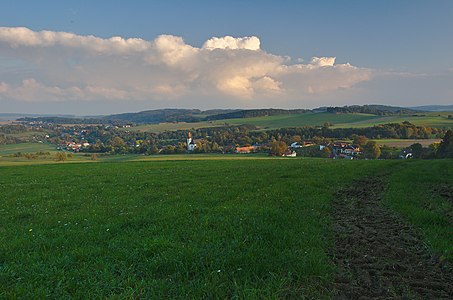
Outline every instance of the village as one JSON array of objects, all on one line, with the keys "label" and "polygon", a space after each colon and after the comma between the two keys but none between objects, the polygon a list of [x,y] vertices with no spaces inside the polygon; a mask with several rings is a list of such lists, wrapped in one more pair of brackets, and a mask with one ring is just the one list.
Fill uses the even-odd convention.
[{"label": "village", "polygon": [[[236,144],[225,145],[208,148],[205,146],[209,143],[206,137],[202,138],[193,138],[192,132],[188,131],[185,142],[180,141],[175,145],[162,145],[158,147],[154,145],[154,150],[149,154],[164,154],[183,153],[190,154],[211,152],[225,154],[266,154],[270,156],[291,157],[301,156],[318,157],[334,159],[345,159],[347,160],[369,158],[364,156],[364,148],[369,147],[374,148],[375,152],[379,152],[380,150],[376,143],[359,145],[354,143],[354,141],[339,141],[333,140],[315,141],[311,140],[299,141],[295,141],[288,144],[281,140],[279,141],[275,140],[265,143],[257,143],[240,145]],[[97,149],[100,153],[106,153],[114,154],[117,147],[123,147],[123,154],[126,154],[124,149],[128,149],[127,153],[140,153],[147,154],[140,150],[149,146],[149,142],[142,140],[135,140],[130,142],[126,142],[119,137],[113,137],[112,147],[105,147],[103,143],[99,141],[91,144],[86,137],[90,133],[86,128],[79,131],[74,131],[70,134],[62,133],[58,143],[56,143],[56,149],[62,151],[68,151],[76,153],[81,152],[95,153]],[[412,150],[408,148],[399,149],[394,158],[406,159],[413,158]],[[41,143],[46,142],[54,143],[55,139],[47,134],[37,141]],[[378,158],[379,154],[374,154],[372,158]],[[110,126],[104,129],[118,129]]]},{"label": "village", "polygon": [[116,154],[135,154],[152,155],[212,153],[225,154],[255,154],[285,157],[316,157],[336,159],[404,159],[411,158],[432,157],[437,145],[421,145],[414,141],[414,147],[410,144],[398,147],[385,145],[380,143],[380,138],[392,138],[396,135],[401,135],[407,131],[423,133],[423,127],[416,127],[411,123],[399,124],[392,124],[354,132],[349,129],[331,130],[326,127],[319,128],[311,127],[294,128],[260,131],[250,125],[229,126],[158,132],[138,130],[129,124],[61,124],[50,122],[23,122],[19,124],[9,125],[10,129],[19,132],[32,132],[31,138],[33,142],[53,144],[59,150],[85,153],[109,155]]}]

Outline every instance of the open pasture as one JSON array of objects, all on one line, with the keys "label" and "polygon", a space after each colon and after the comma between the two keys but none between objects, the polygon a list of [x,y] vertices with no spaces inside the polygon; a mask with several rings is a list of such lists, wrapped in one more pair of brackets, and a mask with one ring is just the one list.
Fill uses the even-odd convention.
[{"label": "open pasture", "polygon": [[[447,222],[452,206],[448,199],[435,189],[438,183],[445,190],[451,189],[453,161],[339,161],[319,159],[246,159],[217,159],[214,155],[193,161],[194,156],[168,156],[165,161],[160,157],[140,162],[110,162],[0,167],[0,219],[0,298],[107,298],[305,298],[325,298],[337,293],[336,274],[340,267],[332,255],[336,246],[334,233],[336,211],[332,205],[338,194],[344,187],[354,187],[357,179],[378,176],[390,187],[383,196],[383,205],[419,232],[431,251],[450,261],[452,253],[451,224]],[[410,177],[411,172],[422,172],[431,177],[424,185],[419,183],[424,177]],[[402,187],[412,190],[411,199],[398,196]],[[426,199],[427,193],[435,193]]]},{"label": "open pasture", "polygon": [[427,113],[410,115],[394,116],[381,116],[366,114],[351,113],[347,114],[317,113],[308,112],[303,114],[270,116],[262,117],[247,118],[227,119],[214,121],[189,123],[183,122],[152,124],[135,126],[135,127],[121,129],[121,130],[159,132],[181,130],[186,130],[210,127],[223,126],[226,124],[233,125],[256,125],[260,130],[267,129],[274,129],[290,127],[317,126],[322,126],[326,123],[332,124],[331,128],[362,128],[391,123],[400,123],[407,121],[419,126],[446,128],[453,128],[453,120],[447,117],[453,113],[445,112]]}]

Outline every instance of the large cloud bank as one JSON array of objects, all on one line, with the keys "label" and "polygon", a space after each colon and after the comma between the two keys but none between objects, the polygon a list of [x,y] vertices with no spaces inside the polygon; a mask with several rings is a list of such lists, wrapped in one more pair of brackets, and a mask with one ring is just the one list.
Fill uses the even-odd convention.
[{"label": "large cloud bank", "polygon": [[337,90],[350,88],[359,82],[370,80],[372,74],[371,70],[346,64],[335,64],[335,57],[313,57],[308,64],[293,63],[290,58],[271,54],[261,49],[259,38],[254,36],[237,38],[229,36],[210,38],[200,48],[186,44],[180,36],[162,35],[151,41],[135,38],[112,37],[107,39],[91,36],[83,36],[65,32],[42,31],[38,32],[25,28],[14,28],[0,27],[0,99],[37,102],[44,101],[97,100],[148,100],[152,101],[171,100],[175,102],[182,98],[229,99],[235,103],[260,99],[272,99],[276,101],[292,98],[304,99],[319,94],[331,93]]}]

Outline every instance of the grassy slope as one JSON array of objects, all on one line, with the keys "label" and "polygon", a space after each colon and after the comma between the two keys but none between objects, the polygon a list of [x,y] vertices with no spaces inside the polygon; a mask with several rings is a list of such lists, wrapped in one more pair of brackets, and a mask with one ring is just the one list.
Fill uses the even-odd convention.
[{"label": "grassy slope", "polygon": [[352,122],[356,122],[378,118],[378,116],[365,114],[340,114],[318,113],[304,113],[306,114],[286,115],[281,115],[264,117],[246,118],[228,119],[209,122],[185,123],[186,122],[174,123],[165,123],[145,125],[124,129],[123,130],[161,132],[166,130],[170,131],[177,130],[182,130],[196,128],[201,128],[221,126],[227,123],[231,125],[251,124],[261,128],[272,129],[286,127],[315,126],[321,126],[326,122],[330,122],[336,124],[348,124]]},{"label": "grassy slope", "polygon": [[55,146],[53,145],[48,144],[44,143],[21,143],[17,144],[0,145],[0,156],[4,156],[12,154],[19,152],[24,153],[34,153],[42,151],[43,152],[51,152],[55,151]]},{"label": "grassy slope", "polygon": [[217,126],[221,126],[227,123],[235,125],[246,124],[251,124],[257,126],[262,129],[272,129],[288,127],[315,126],[321,126],[328,121],[334,125],[332,128],[347,128],[352,127],[356,128],[369,127],[376,125],[392,123],[400,123],[406,121],[419,125],[434,127],[448,127],[453,128],[453,120],[447,118],[448,112],[437,112],[435,113],[425,113],[418,116],[389,116],[383,117],[367,114],[342,114],[320,113],[310,113],[291,115],[283,115],[264,117],[248,118],[228,119],[209,122],[185,123],[164,123],[148,125],[143,125],[122,130],[161,132],[167,130],[171,131],[176,130],[185,130],[195,128],[200,128]]},{"label": "grassy slope", "polygon": [[405,121],[408,121],[418,126],[437,127],[441,128],[446,127],[453,128],[453,119],[448,119],[447,115],[452,113],[445,113],[441,112],[439,113],[428,113],[421,116],[392,116],[380,117],[372,119],[344,124],[334,124],[333,128],[350,128],[348,127],[357,128],[370,127],[375,125],[379,125],[391,123],[401,123]]},{"label": "grassy slope", "polygon": [[312,159],[250,159],[248,160],[162,161],[127,163],[62,164],[56,165],[16,167],[0,167],[0,196],[2,225],[0,229],[0,297],[47,297],[56,298],[66,297],[87,298],[117,296],[121,298],[140,296],[166,298],[235,297],[260,297],[307,296],[316,298],[327,295],[332,266],[327,254],[331,246],[329,208],[331,193],[342,184],[347,184],[355,177],[361,177],[382,166],[382,162],[316,160]]},{"label": "grassy slope", "polygon": [[304,113],[306,114],[287,115],[283,115],[263,117],[236,119],[230,119],[215,121],[221,124],[227,123],[232,124],[252,124],[264,128],[270,128],[270,129],[286,127],[315,126],[322,126],[326,121],[335,124],[341,124],[362,121],[377,118],[375,115],[361,114],[341,114],[319,113]]},{"label": "grassy slope", "polygon": [[316,159],[250,159],[243,155],[239,161],[207,155],[195,158],[191,156],[167,156],[144,162],[75,164],[0,167],[0,220],[0,298],[35,297],[120,297],[200,298],[204,297],[221,298],[238,296],[243,298],[284,297],[324,297],[328,295],[333,267],[327,254],[332,246],[330,223],[330,202],[334,191],[358,178],[386,171],[389,184],[384,196],[384,202],[420,230],[429,245],[445,258],[452,259],[453,246],[451,217],[452,205],[432,191],[436,186],[453,186],[453,160],[416,161],[339,161]]},{"label": "grassy slope", "polygon": [[375,141],[381,146],[385,145],[391,147],[396,147],[401,148],[408,147],[415,143],[419,143],[425,147],[427,147],[432,144],[434,143],[438,143],[443,139],[377,139],[373,141]]},{"label": "grassy slope", "polygon": [[396,211],[417,228],[418,228],[426,241],[436,252],[440,253],[443,257],[453,261],[453,225],[452,221],[453,213],[453,203],[442,197],[436,190],[440,187],[449,187],[453,192],[453,160],[439,160],[425,161],[415,160],[406,163],[403,168],[399,168],[390,175],[389,180],[389,186],[386,192],[385,199],[386,204]]},{"label": "grassy slope", "polygon": [[129,128],[121,128],[120,131],[137,131],[159,133],[164,131],[168,131],[185,130],[203,128],[221,126],[210,122],[196,122],[192,123],[182,122],[176,123],[167,123],[151,124],[141,125]]}]

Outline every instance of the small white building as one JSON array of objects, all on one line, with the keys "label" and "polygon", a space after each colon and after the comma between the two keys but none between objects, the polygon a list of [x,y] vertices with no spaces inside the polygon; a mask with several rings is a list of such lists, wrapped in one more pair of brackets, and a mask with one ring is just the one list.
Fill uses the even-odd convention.
[{"label": "small white building", "polygon": [[297,142],[293,142],[290,146],[290,148],[297,149],[297,148],[301,148],[302,146]]},{"label": "small white building", "polygon": [[192,138],[192,136],[190,132],[188,132],[187,145],[187,150],[190,151],[194,151],[197,147],[197,146],[194,142]]},{"label": "small white building", "polygon": [[282,155],[282,156],[287,157],[296,157],[297,155],[298,154],[294,151],[289,150],[283,154]]}]

